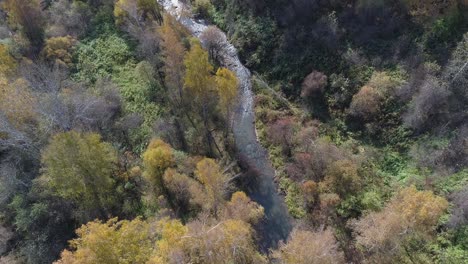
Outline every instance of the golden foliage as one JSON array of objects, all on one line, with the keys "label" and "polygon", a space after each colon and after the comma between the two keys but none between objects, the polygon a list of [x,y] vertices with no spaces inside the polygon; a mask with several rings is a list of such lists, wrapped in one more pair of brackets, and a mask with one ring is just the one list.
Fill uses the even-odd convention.
[{"label": "golden foliage", "polygon": [[237,94],[239,83],[237,78],[233,72],[226,68],[219,68],[216,73],[216,82],[220,99],[220,105],[222,112],[229,113],[235,101]]},{"label": "golden foliage", "polygon": [[64,250],[61,255],[61,259],[54,263],[59,264],[75,264],[84,263],[89,264],[93,263],[98,264],[112,264],[119,263],[124,264],[145,263],[149,258],[152,251],[152,242],[149,224],[139,218],[130,221],[126,220],[121,221],[117,221],[117,218],[113,218],[104,223],[98,220],[85,224],[76,231],[78,238],[71,240],[70,243],[73,251]]},{"label": "golden foliage", "polygon": [[314,203],[319,193],[319,187],[317,183],[311,180],[307,180],[309,181],[304,182],[301,187],[304,197],[308,204],[310,204]]},{"label": "golden foliage", "polygon": [[448,207],[448,203],[444,198],[436,196],[430,191],[418,191],[413,185],[402,190],[392,198],[382,211],[370,213],[352,224],[357,237],[356,238],[357,244],[367,252],[373,256],[369,259],[377,259],[384,263],[394,263],[402,252],[405,238],[413,234],[418,233],[430,238],[439,218]]},{"label": "golden foliage", "polygon": [[185,50],[175,29],[171,19],[173,19],[166,15],[163,25],[158,29],[162,39],[161,45],[163,50],[164,60],[164,64],[165,80],[169,88],[171,94],[176,96],[176,98],[180,101],[183,97],[182,93],[183,89],[184,59],[185,54]]},{"label": "golden foliage", "polygon": [[29,88],[27,81],[23,79],[18,79],[11,83],[0,73],[0,109],[14,126],[18,128],[36,121],[37,115],[36,108],[37,100]]},{"label": "golden foliage", "polygon": [[220,205],[223,203],[224,199],[223,197],[228,186],[228,180],[227,176],[222,173],[220,168],[216,161],[208,158],[205,158],[197,163],[195,173],[196,178],[203,184],[204,195],[198,198],[204,200],[196,201],[206,209],[214,210],[215,213],[218,210]]},{"label": "golden foliage", "polygon": [[143,161],[145,166],[145,170],[144,174],[145,178],[149,181],[153,188],[160,190],[162,187],[162,177],[166,169],[173,166],[175,164],[175,160],[172,147],[163,141],[159,139],[153,139],[150,143],[147,149],[143,154]]},{"label": "golden foliage", "polygon": [[9,50],[7,46],[3,44],[0,44],[0,74],[4,74],[7,76],[12,74],[16,68],[16,62],[14,58],[10,55]]},{"label": "golden foliage", "polygon": [[233,194],[230,201],[226,205],[225,212],[225,218],[241,220],[245,222],[254,224],[258,222],[264,215],[264,211],[263,207],[254,202],[243,192],[238,191]]},{"label": "golden foliage", "polygon": [[156,242],[156,246],[150,259],[147,264],[163,264],[170,263],[171,258],[180,255],[183,257],[183,252],[185,240],[183,237],[188,232],[188,228],[186,227],[178,220],[163,219],[157,223],[157,228],[160,235],[160,239]]},{"label": "golden foliage", "polygon": [[374,88],[370,86],[366,85],[361,88],[358,93],[353,96],[352,101],[350,107],[350,113],[355,116],[361,117],[365,119],[370,119],[376,115],[380,110],[380,108],[383,98],[382,94],[380,93]]},{"label": "golden foliage", "polygon": [[332,231],[328,229],[324,231],[315,232],[298,230],[296,228],[291,234],[286,244],[281,244],[280,247],[272,252],[273,257],[283,264],[334,264],[345,263],[344,256],[340,249]]},{"label": "golden foliage", "polygon": [[358,93],[353,96],[349,111],[351,115],[363,118],[365,120],[370,120],[374,118],[380,111],[385,98],[391,96],[395,90],[397,86],[401,84],[403,80],[401,80],[396,77],[392,76],[385,72],[375,72],[370,79],[367,84],[360,89]]},{"label": "golden foliage", "polygon": [[175,169],[170,168],[165,171],[163,177],[164,185],[173,196],[182,206],[195,205],[202,206],[202,204],[198,204],[197,201],[202,201],[206,200],[201,184],[195,180],[182,173],[178,173]]},{"label": "golden foliage", "polygon": [[44,47],[42,53],[44,57],[48,60],[52,62],[57,62],[64,65],[68,66],[72,66],[72,54],[73,48],[76,42],[74,38],[70,36],[65,36],[63,37],[54,37],[47,39]]},{"label": "golden foliage", "polygon": [[207,100],[208,98],[209,92],[215,90],[215,83],[214,79],[212,75],[213,67],[210,63],[208,57],[208,53],[203,49],[198,41],[192,41],[192,46],[190,50],[186,55],[184,61],[185,66],[186,70],[184,81],[184,89],[192,96],[197,100]]},{"label": "golden foliage", "polygon": [[33,46],[38,47],[42,44],[43,40],[43,27],[45,24],[45,19],[44,19],[41,7],[41,1],[37,0],[7,0],[3,2],[3,8],[7,11],[8,17],[8,22],[12,27],[20,29],[22,33],[30,42]]}]

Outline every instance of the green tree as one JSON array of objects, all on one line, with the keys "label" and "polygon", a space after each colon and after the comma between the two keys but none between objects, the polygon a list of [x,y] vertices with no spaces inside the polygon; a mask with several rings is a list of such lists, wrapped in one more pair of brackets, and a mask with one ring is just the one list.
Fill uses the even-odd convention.
[{"label": "green tree", "polygon": [[97,210],[101,217],[105,217],[113,201],[112,194],[114,187],[114,181],[112,177],[117,158],[116,151],[107,143],[101,141],[100,135],[93,133],[82,133],[71,131],[70,132],[60,133],[54,136],[51,141],[42,154],[42,174],[39,179],[42,184],[55,195],[74,202],[80,207],[88,211]]},{"label": "green tree", "polygon": [[332,163],[327,169],[325,173],[325,177],[321,184],[323,191],[325,191],[339,194],[342,199],[349,195],[353,194],[360,190],[363,184],[363,181],[359,175],[357,166],[352,161],[348,160],[339,160]]}]

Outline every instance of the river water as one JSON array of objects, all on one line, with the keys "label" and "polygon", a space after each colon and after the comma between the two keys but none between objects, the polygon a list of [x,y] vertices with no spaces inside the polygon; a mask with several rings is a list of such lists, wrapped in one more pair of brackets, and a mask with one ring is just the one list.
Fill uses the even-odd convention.
[{"label": "river water", "polygon": [[[276,246],[278,241],[286,239],[291,229],[291,222],[286,207],[282,198],[278,194],[274,180],[275,172],[268,158],[268,154],[258,141],[255,127],[254,96],[252,92],[251,75],[250,71],[241,63],[236,49],[227,39],[224,33],[224,43],[218,55],[220,64],[234,72],[239,80],[239,84],[238,104],[232,120],[233,133],[238,156],[250,177],[245,181],[245,189],[248,195],[255,201],[264,207],[265,211],[265,220],[256,227],[257,233],[259,234],[260,247],[264,251]],[[196,37],[199,38],[201,34],[208,26],[205,21],[181,14],[191,14],[190,7],[178,0],[161,0],[160,2],[166,11],[172,15]]]}]

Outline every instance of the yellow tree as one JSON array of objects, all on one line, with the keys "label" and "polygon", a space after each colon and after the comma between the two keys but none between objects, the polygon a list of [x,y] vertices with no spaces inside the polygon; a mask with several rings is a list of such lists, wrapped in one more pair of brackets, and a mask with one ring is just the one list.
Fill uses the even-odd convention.
[{"label": "yellow tree", "polygon": [[375,117],[379,112],[381,107],[382,101],[384,98],[382,94],[375,88],[371,86],[367,85],[361,88],[358,93],[357,93],[352,97],[352,101],[349,109],[349,113],[354,116],[362,118],[367,121]]},{"label": "yellow tree", "polygon": [[186,241],[185,236],[188,232],[188,228],[182,224],[179,220],[161,219],[157,224],[157,233],[160,234],[160,239],[156,242],[156,246],[150,259],[147,264],[162,264],[171,263],[171,258],[176,256],[179,260],[178,263],[188,263],[187,261],[183,261],[185,258],[184,248],[184,244]]},{"label": "yellow tree", "polygon": [[210,116],[214,110],[213,108],[216,104],[216,87],[215,80],[212,74],[213,68],[209,61],[208,54],[201,46],[197,40],[192,40],[192,45],[190,51],[185,55],[184,63],[186,68],[184,80],[184,86],[185,96],[192,99],[195,107],[199,112],[203,122],[204,134],[208,149],[208,155],[213,157],[213,147],[216,143],[212,135],[212,130],[210,127]]},{"label": "yellow tree", "polygon": [[12,56],[10,55],[9,50],[7,46],[3,44],[0,44],[0,74],[4,74],[8,76],[14,72],[16,68],[16,62]]},{"label": "yellow tree", "polygon": [[197,40],[192,40],[191,44],[192,44],[190,51],[186,55],[184,61],[185,66],[186,70],[184,81],[184,87],[190,95],[196,97],[193,99],[200,100],[203,102],[212,98],[208,98],[210,94],[215,88],[213,76],[212,77],[213,67],[209,61],[208,54],[201,46]]},{"label": "yellow tree", "polygon": [[253,237],[254,231],[250,225],[240,220],[229,219],[218,223],[214,222],[208,226],[201,221],[196,221],[188,224],[189,230],[188,234],[186,235],[185,250],[191,262],[212,264],[225,263],[266,263],[266,259],[256,250],[256,246]]},{"label": "yellow tree", "polygon": [[176,101],[180,107],[183,97],[184,75],[184,63],[185,49],[182,44],[176,32],[173,27],[172,18],[166,15],[163,25],[158,29],[162,39],[161,45],[163,50],[164,60],[165,83],[169,87],[171,94],[172,99]]},{"label": "yellow tree", "polygon": [[158,223],[158,232],[161,238],[156,243],[156,247],[148,264],[185,263],[203,263],[207,264],[230,263],[266,263],[265,258],[257,252],[253,237],[253,230],[249,224],[239,220],[228,220],[216,223],[213,219],[207,219],[203,221],[195,221],[184,226],[177,220],[172,220],[164,219]]},{"label": "yellow tree", "polygon": [[235,192],[232,196],[230,201],[226,205],[224,212],[224,218],[229,219],[234,219],[241,220],[248,223],[256,224],[264,215],[264,211],[263,207],[254,202],[243,192]]},{"label": "yellow tree", "polygon": [[163,141],[159,139],[153,139],[150,143],[147,149],[143,154],[143,161],[145,166],[145,170],[144,175],[151,185],[151,186],[159,195],[163,189],[162,182],[163,184],[162,177],[167,168],[171,167],[175,165],[175,161],[174,157],[173,150],[168,144]]},{"label": "yellow tree", "polygon": [[113,218],[104,223],[97,221],[90,222],[76,230],[78,238],[71,240],[70,245],[73,251],[64,250],[61,255],[61,259],[54,264],[73,264],[86,263],[113,264],[118,263],[125,264],[144,263],[149,260],[153,247],[152,239],[149,224],[139,218],[130,221],[126,220],[121,221],[117,221],[117,218]]},{"label": "yellow tree", "polygon": [[195,173],[196,178],[203,184],[204,194],[201,198],[196,197],[194,198],[199,200],[204,199],[206,200],[197,202],[202,205],[205,210],[210,210],[216,214],[220,208],[224,201],[224,196],[225,192],[228,187],[229,180],[227,176],[223,174],[219,166],[214,159],[205,158],[197,163]]},{"label": "yellow tree", "polygon": [[70,36],[65,36],[63,37],[53,37],[46,40],[45,45],[42,51],[43,56],[49,61],[53,63],[57,62],[63,65],[70,66],[72,65],[72,54],[73,48],[76,42],[74,38]]},{"label": "yellow tree", "polygon": [[220,102],[219,102],[221,110],[226,114],[228,118],[231,110],[236,98],[238,89],[239,83],[237,78],[233,72],[226,68],[219,68],[216,73],[216,82],[220,99]]},{"label": "yellow tree", "polygon": [[2,111],[8,119],[15,127],[19,128],[25,125],[34,123],[37,117],[37,101],[30,89],[25,79],[18,79],[11,83],[0,73],[0,111]]},{"label": "yellow tree", "polygon": [[411,236],[419,234],[425,237],[424,241],[430,239],[440,217],[448,207],[447,201],[443,198],[435,195],[429,191],[419,191],[413,186],[404,189],[397,193],[389,202],[381,212],[373,212],[353,223],[353,227],[357,236],[356,239],[358,245],[365,253],[369,255],[369,262],[390,263],[406,263],[405,257],[406,253],[405,248],[405,240]]},{"label": "yellow tree", "polygon": [[98,210],[101,217],[106,217],[106,209],[114,202],[112,198],[114,183],[113,174],[117,158],[116,152],[109,143],[102,142],[99,134],[91,133],[80,133],[73,131],[56,134],[52,139],[50,143],[42,153],[42,174],[39,179],[42,184],[54,194],[65,199],[75,202],[82,208],[87,211]]},{"label": "yellow tree", "polygon": [[272,254],[273,258],[280,262],[277,263],[286,264],[336,264],[345,263],[344,256],[340,249],[332,231],[328,229],[327,230],[315,232],[299,230],[295,229],[291,234],[287,242],[280,245],[278,249],[273,251]]},{"label": "yellow tree", "polygon": [[164,60],[165,83],[168,88],[168,101],[170,105],[170,111],[172,116],[174,116],[174,125],[176,129],[177,136],[181,144],[182,150],[188,150],[188,145],[186,141],[182,119],[183,114],[193,122],[189,115],[187,108],[188,104],[184,100],[183,90],[184,84],[184,74],[185,68],[184,63],[185,49],[181,42],[177,29],[177,22],[171,15],[166,15],[162,26],[157,29],[162,39],[161,43]]}]

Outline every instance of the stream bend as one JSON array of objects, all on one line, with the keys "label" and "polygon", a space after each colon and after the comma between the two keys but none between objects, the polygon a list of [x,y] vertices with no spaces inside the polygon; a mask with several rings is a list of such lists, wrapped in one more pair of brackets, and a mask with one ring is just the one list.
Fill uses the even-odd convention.
[{"label": "stream bend", "polygon": [[[260,236],[260,246],[263,251],[267,251],[270,247],[275,247],[280,240],[285,240],[291,229],[291,224],[287,209],[282,198],[277,192],[276,185],[274,181],[275,171],[268,157],[268,153],[261,145],[258,141],[255,127],[254,96],[252,92],[251,73],[241,62],[238,56],[237,50],[227,39],[225,33],[223,33],[223,39],[224,43],[218,54],[219,62],[222,66],[227,68],[235,73],[239,81],[238,105],[233,116],[233,134],[238,156],[244,165],[245,169],[251,173],[246,186],[246,192],[252,199],[264,207],[266,219],[255,228]],[[204,21],[181,15],[183,10],[190,11],[190,8],[179,0],[161,0],[160,3],[166,11],[173,16],[196,37],[199,39],[202,33],[209,25]]]}]

